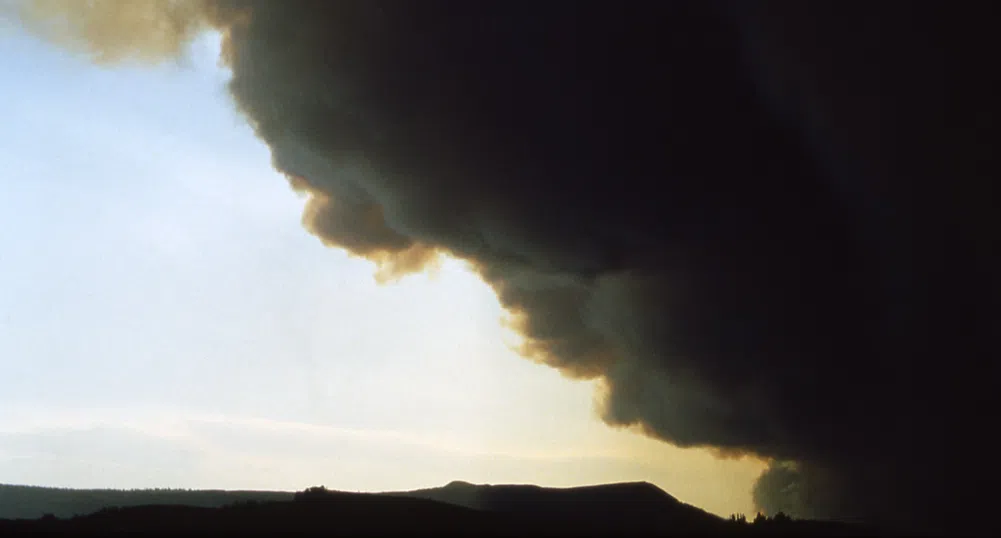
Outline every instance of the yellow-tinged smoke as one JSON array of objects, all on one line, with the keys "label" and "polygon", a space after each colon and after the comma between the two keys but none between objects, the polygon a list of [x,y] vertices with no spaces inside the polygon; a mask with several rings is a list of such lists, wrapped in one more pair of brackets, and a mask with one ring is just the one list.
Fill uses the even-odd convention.
[{"label": "yellow-tinged smoke", "polygon": [[145,62],[159,62],[177,57],[197,34],[209,26],[209,4],[201,0],[34,0],[7,3],[0,13],[17,21],[23,28],[57,45],[87,54],[93,62],[106,63],[133,60]]}]

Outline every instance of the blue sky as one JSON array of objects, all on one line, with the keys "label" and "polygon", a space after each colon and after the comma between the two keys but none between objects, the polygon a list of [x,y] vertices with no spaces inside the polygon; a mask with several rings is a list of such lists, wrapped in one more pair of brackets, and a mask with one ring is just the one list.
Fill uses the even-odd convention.
[{"label": "blue sky", "polygon": [[550,369],[519,357],[509,347],[517,338],[500,327],[502,312],[490,290],[456,260],[447,261],[437,275],[415,275],[384,287],[375,284],[373,264],[325,247],[300,226],[304,202],[271,167],[269,153],[235,110],[224,91],[227,73],[216,65],[217,40],[210,35],[196,42],[183,60],[156,66],[99,67],[11,29],[0,33],[0,354],[0,482],[79,487],[183,487],[297,489],[316,484],[351,490],[378,490],[432,486],[454,480],[568,485],[625,480],[650,480],[683,500],[723,514],[751,510],[749,488],[762,467],[759,462],[718,460],[703,451],[679,449],[603,425],[594,417],[592,383],[569,381]]}]

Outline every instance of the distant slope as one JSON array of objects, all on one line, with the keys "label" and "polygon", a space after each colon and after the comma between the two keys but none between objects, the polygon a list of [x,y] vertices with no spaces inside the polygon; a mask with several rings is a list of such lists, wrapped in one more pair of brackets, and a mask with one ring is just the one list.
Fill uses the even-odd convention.
[{"label": "distant slope", "polygon": [[683,503],[654,485],[646,482],[621,483],[567,488],[547,488],[534,485],[478,485],[456,480],[443,487],[401,492],[386,492],[390,495],[423,498],[480,510],[522,515],[529,517],[542,516],[600,526],[611,520],[616,525],[672,528],[676,529],[717,528],[724,520],[699,508]]},{"label": "distant slope", "polygon": [[[121,508],[106,508],[90,514],[68,518],[0,519],[0,536],[23,532],[71,532],[91,535],[124,532],[213,535],[252,534],[320,534],[328,536],[361,535],[461,536],[595,536],[644,535],[667,536],[707,535],[722,536],[874,536],[873,530],[854,526],[804,521],[765,521],[760,524],[743,524],[727,521],[680,502],[653,485],[641,482],[572,488],[545,488],[528,485],[475,485],[456,481],[440,488],[376,494],[337,492],[318,487],[296,493],[160,490],[128,491],[98,490],[66,490],[5,485],[0,490],[10,494],[32,494],[47,499],[47,513],[60,501],[72,505],[71,510],[81,510],[88,502],[122,506],[155,498],[167,501]],[[9,510],[13,509],[0,498],[0,505]],[[201,503],[184,507],[177,503]],[[273,495],[284,500],[266,500]]]},{"label": "distant slope", "polygon": [[[533,485],[478,485],[456,481],[442,487],[381,494],[433,500],[479,510],[510,512],[542,512],[559,513],[585,510],[590,513],[670,514],[677,518],[718,519],[713,515],[681,502],[655,486],[647,483],[626,483],[570,488],[545,488]],[[285,501],[293,499],[293,492],[159,489],[127,490],[99,489],[71,489],[0,484],[0,519],[33,519],[48,514],[63,518],[93,513],[104,508],[155,505],[180,505],[196,507],[219,507],[243,501]]]},{"label": "distant slope", "polygon": [[200,507],[217,507],[243,501],[287,501],[292,499],[293,492],[160,489],[128,490],[100,489],[73,489],[0,484],[0,519],[33,519],[48,514],[63,518],[92,513],[107,507],[121,507],[147,505],[182,505]]},{"label": "distant slope", "polygon": [[89,515],[62,520],[0,521],[0,535],[21,532],[68,532],[92,535],[123,532],[208,535],[217,534],[270,534],[304,533],[329,535],[379,535],[405,533],[411,535],[463,535],[495,526],[488,515],[465,508],[423,499],[342,493],[321,500],[247,503],[218,508],[158,505],[108,509]]},{"label": "distant slope", "polygon": [[155,505],[102,510],[94,514],[67,519],[46,518],[39,520],[0,520],[0,536],[29,532],[37,532],[103,535],[122,532],[210,536],[248,535],[401,536],[686,536],[874,536],[871,532],[855,528],[810,522],[770,522],[754,525],[703,519],[687,524],[629,516],[623,508],[594,514],[584,510],[573,512],[566,506],[553,513],[536,508],[507,511],[482,511],[422,498],[376,494],[324,492],[295,500],[239,504],[218,508]]}]

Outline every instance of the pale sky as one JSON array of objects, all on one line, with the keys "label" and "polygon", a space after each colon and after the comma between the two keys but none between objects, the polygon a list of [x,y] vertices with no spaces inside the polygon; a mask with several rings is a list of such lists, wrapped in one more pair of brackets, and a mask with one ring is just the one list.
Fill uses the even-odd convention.
[{"label": "pale sky", "polygon": [[437,486],[455,479],[481,483],[531,483],[559,486],[646,479],[685,501],[723,515],[752,511],[750,488],[763,463],[717,459],[702,450],[683,450],[602,424],[594,415],[592,383],[567,380],[556,371],[519,357],[509,346],[518,340],[499,324],[503,314],[491,290],[453,259],[436,276],[416,275],[385,286],[375,284],[373,264],[323,246],[299,224],[304,203],[270,165],[268,151],[235,111],[224,89],[228,73],[216,65],[217,38],[198,40],[185,61],[159,66],[97,67],[9,28],[0,37],[0,482],[69,487],[168,487],[295,490],[318,484],[342,490],[375,491]]}]

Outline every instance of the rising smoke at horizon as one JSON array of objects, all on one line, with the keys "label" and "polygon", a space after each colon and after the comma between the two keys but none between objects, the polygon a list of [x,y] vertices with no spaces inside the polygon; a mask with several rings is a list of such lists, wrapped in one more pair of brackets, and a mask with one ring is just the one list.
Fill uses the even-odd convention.
[{"label": "rising smoke at horizon", "polygon": [[706,2],[565,4],[386,2],[143,1],[122,12],[120,3],[38,0],[19,13],[26,27],[102,61],[169,57],[206,26],[222,31],[232,96],[295,189],[310,196],[303,224],[326,243],[378,262],[382,280],[420,270],[443,253],[470,261],[495,292],[525,338],[524,355],[574,376],[602,381],[602,418],[611,425],[632,426],[680,447],[705,447],[775,459],[754,489],[760,508],[809,516],[937,526],[989,505],[990,470],[959,467],[961,460],[987,464],[995,364],[997,239],[988,131],[996,118],[995,92],[978,71],[961,71],[954,59],[987,48],[986,17],[961,19],[932,7],[901,11],[889,3],[864,8],[826,2]]}]

